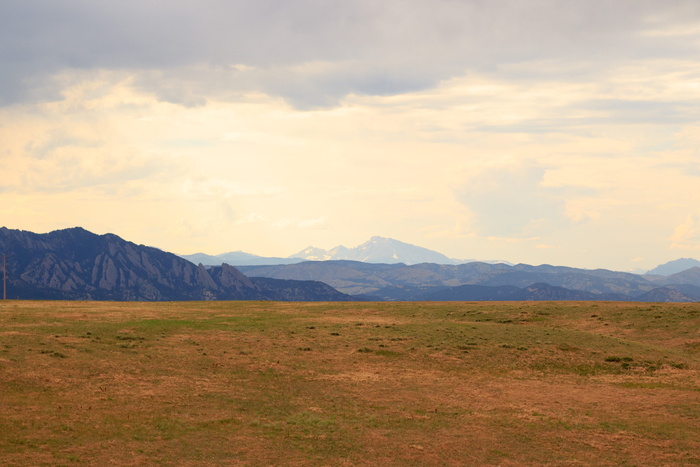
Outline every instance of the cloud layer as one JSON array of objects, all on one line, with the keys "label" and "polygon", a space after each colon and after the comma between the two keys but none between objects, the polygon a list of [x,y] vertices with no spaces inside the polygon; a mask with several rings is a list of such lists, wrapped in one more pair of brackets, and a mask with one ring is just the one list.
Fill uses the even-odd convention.
[{"label": "cloud layer", "polygon": [[559,79],[586,74],[593,76],[601,72],[601,66],[623,60],[644,60],[669,57],[695,59],[700,8],[695,1],[641,2],[632,0],[567,2],[506,0],[500,1],[357,1],[351,2],[308,0],[280,2],[274,0],[193,2],[156,0],[101,3],[82,0],[61,0],[52,2],[3,2],[0,28],[2,70],[0,96],[5,104],[32,99],[58,98],[54,76],[64,70],[126,70],[138,74],[138,84],[167,101],[195,105],[213,97],[235,99],[240,92],[258,91],[283,97],[302,107],[332,105],[347,94],[390,95],[428,88],[443,80],[472,71],[505,73],[519,79],[550,77]]},{"label": "cloud layer", "polygon": [[259,254],[284,256],[311,244],[328,249],[341,242],[353,247],[372,235],[389,236],[438,250],[455,257],[624,268],[632,263],[649,267],[700,248],[696,233],[700,167],[700,4],[695,1],[467,1],[213,1],[194,2],[157,0],[112,2],[61,0],[49,2],[0,2],[0,163],[7,168],[0,182],[0,215],[8,227],[44,231],[77,224],[183,253],[244,250]]}]

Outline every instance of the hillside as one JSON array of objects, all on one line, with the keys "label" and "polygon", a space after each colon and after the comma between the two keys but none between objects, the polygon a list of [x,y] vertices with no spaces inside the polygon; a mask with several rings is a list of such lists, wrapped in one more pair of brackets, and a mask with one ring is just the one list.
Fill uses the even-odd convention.
[{"label": "hillside", "polygon": [[87,300],[147,300],[151,301],[198,300],[351,300],[348,296],[339,293],[326,284],[286,281],[251,280],[235,268],[226,264],[209,269],[202,265],[197,266],[173,254],[154,248],[128,242],[113,234],[97,235],[79,227],[42,234],[4,228],[0,230],[0,251],[7,253],[8,281],[8,298]]}]

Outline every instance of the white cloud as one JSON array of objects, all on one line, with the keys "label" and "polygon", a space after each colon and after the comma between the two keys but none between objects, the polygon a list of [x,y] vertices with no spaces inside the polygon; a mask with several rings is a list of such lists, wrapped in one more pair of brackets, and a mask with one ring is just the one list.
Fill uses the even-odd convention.
[{"label": "white cloud", "polygon": [[564,214],[565,204],[563,189],[543,186],[543,179],[546,169],[531,161],[525,163],[489,169],[472,178],[458,193],[459,199],[474,213],[478,232],[485,236],[508,237],[517,237],[528,236],[557,227],[566,220]]},{"label": "white cloud", "polygon": [[670,247],[673,249],[690,250],[700,250],[700,214],[696,215],[688,215],[683,223],[682,223],[676,227],[674,233],[670,238],[671,243]]}]

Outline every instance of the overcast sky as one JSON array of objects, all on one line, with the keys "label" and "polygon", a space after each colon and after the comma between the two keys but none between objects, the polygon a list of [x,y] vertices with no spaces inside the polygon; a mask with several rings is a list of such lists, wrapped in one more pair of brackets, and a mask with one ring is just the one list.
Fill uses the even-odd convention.
[{"label": "overcast sky", "polygon": [[311,245],[323,248],[358,245],[376,234],[440,251],[451,257],[624,270],[647,269],[678,257],[700,257],[700,3],[696,0],[285,0],[119,0],[0,0],[0,226],[40,232],[75,226],[180,253],[244,251],[265,256],[287,256]]}]

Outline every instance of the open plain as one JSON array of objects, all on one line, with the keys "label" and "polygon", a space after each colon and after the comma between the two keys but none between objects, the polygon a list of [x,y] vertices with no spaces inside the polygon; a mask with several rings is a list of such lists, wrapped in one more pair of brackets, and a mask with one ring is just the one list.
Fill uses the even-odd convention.
[{"label": "open plain", "polygon": [[58,302],[0,301],[0,464],[5,465],[476,465],[700,465],[700,304],[667,304],[592,302],[312,303],[252,302]]}]

